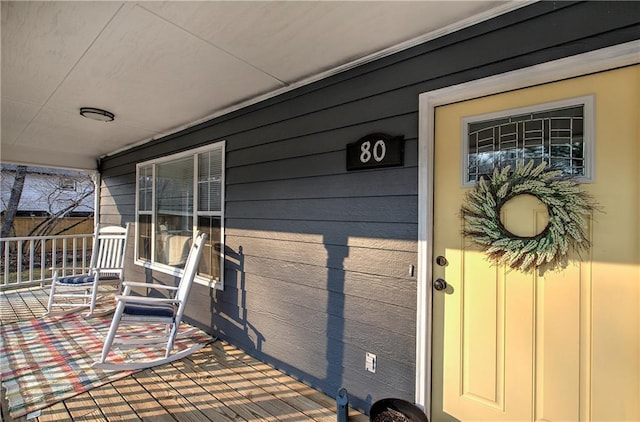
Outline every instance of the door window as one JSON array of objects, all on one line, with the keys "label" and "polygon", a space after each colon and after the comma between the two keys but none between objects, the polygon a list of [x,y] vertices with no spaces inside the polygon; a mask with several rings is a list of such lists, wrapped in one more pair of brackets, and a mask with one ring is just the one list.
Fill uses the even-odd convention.
[{"label": "door window", "polygon": [[592,110],[593,97],[589,96],[555,103],[542,104],[531,107],[501,111],[497,113],[468,117],[463,120],[463,168],[465,172],[463,182],[464,187],[471,185],[484,176],[490,175],[496,167],[502,168],[508,165],[515,169],[516,163],[526,163],[533,159],[537,164],[545,160],[551,168],[562,170],[567,176],[579,177],[583,181],[591,180]]}]

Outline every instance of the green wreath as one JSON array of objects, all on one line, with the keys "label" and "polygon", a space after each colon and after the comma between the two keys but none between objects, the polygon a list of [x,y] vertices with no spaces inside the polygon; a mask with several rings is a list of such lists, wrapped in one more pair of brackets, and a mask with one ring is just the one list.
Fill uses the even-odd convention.
[{"label": "green wreath", "polygon": [[[505,264],[514,269],[525,271],[547,264],[553,267],[566,260],[566,256],[570,248],[579,252],[588,249],[590,244],[585,232],[586,222],[584,216],[592,213],[595,208],[594,200],[580,188],[574,180],[562,176],[562,170],[547,170],[545,161],[534,167],[535,162],[531,161],[525,165],[519,162],[511,175],[509,165],[500,170],[496,168],[488,181],[481,177],[475,188],[468,193],[462,208],[464,223],[463,234],[479,245],[490,258],[499,264]],[[545,228],[535,236],[527,237],[515,235],[505,228],[500,218],[500,212],[503,205],[513,197],[525,194],[534,195],[548,208],[549,220]]]}]

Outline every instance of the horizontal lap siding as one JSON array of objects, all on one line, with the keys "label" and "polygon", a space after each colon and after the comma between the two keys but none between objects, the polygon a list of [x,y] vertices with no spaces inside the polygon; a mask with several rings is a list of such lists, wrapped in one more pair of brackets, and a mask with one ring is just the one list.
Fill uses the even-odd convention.
[{"label": "horizontal lap siding", "polygon": [[[220,298],[218,328],[266,361],[333,395],[340,386],[345,386],[355,398],[380,397],[390,395],[412,398],[415,354],[415,278],[408,272],[417,259],[417,116],[398,115],[378,121],[323,131],[325,116],[311,115],[252,131],[235,139],[227,137],[226,247],[238,254],[233,258],[240,266],[239,279],[230,283]],[[346,173],[345,145],[369,133],[380,131],[407,136],[405,167]],[[364,371],[364,355],[368,351],[378,354],[380,369],[376,375]],[[341,119],[360,122],[368,112],[366,108]],[[332,120],[343,113],[339,110],[323,112]],[[297,135],[312,127],[321,132]]]},{"label": "horizontal lap siding", "polygon": [[[426,91],[638,38],[638,7],[632,3],[568,3],[542,2],[341,74],[105,159],[102,163],[101,221],[120,224],[135,219],[135,163],[219,141],[226,140],[226,198],[225,211],[226,255],[224,291],[214,291],[196,284],[191,296],[187,317],[259,358],[334,396],[339,386],[348,388],[353,404],[365,410],[374,400],[391,396],[413,400],[415,376],[416,277],[412,271],[417,261],[418,94]],[[405,136],[405,164],[401,167],[353,172],[346,172],[346,144],[374,131]],[[172,277],[131,265],[127,269],[128,278],[173,282]],[[374,375],[363,370],[367,350],[378,355],[378,371]]]}]

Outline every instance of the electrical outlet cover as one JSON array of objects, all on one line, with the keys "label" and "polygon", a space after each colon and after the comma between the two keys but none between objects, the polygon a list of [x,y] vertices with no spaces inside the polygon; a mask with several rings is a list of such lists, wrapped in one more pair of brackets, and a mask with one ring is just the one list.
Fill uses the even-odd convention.
[{"label": "electrical outlet cover", "polygon": [[375,373],[377,368],[377,359],[376,355],[372,353],[366,352],[365,365],[365,369],[371,373]]}]

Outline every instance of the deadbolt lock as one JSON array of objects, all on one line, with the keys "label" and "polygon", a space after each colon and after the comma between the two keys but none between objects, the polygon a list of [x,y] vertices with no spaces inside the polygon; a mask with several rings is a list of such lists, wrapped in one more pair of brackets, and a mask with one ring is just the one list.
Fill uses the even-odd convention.
[{"label": "deadbolt lock", "polygon": [[440,266],[446,266],[448,263],[447,259],[443,256],[438,256],[436,259],[436,264]]}]

